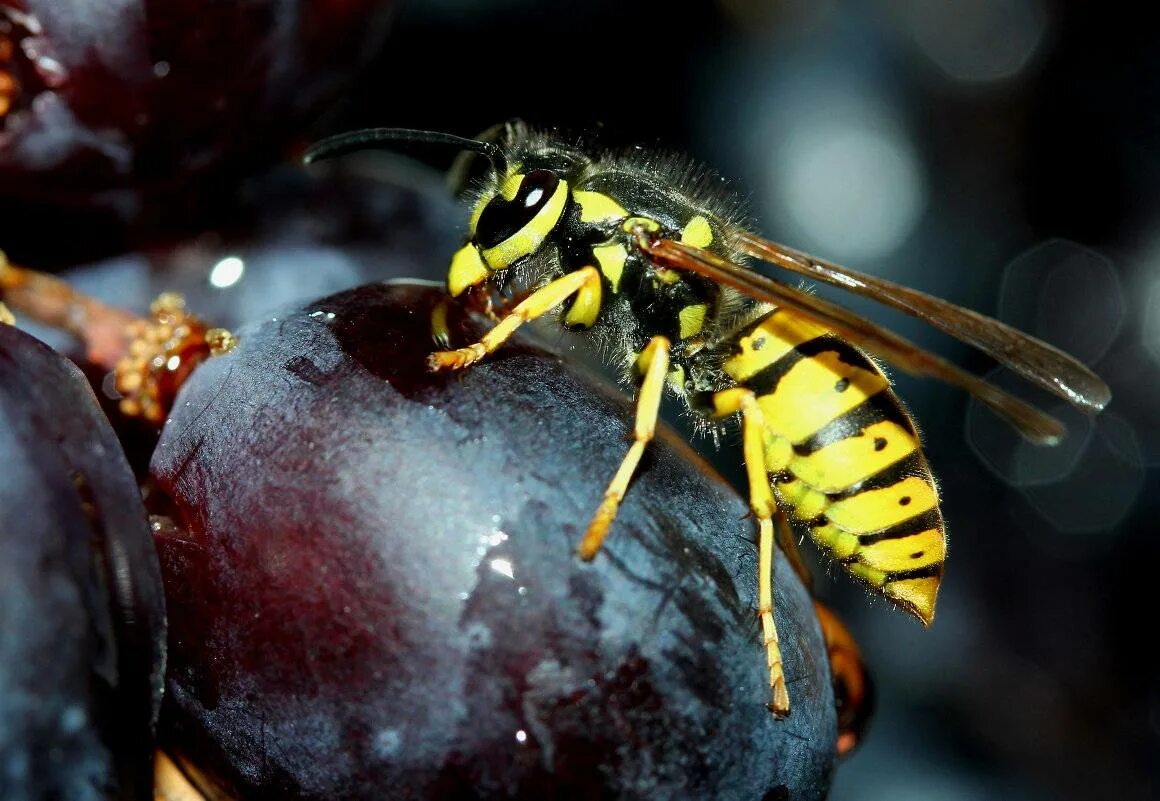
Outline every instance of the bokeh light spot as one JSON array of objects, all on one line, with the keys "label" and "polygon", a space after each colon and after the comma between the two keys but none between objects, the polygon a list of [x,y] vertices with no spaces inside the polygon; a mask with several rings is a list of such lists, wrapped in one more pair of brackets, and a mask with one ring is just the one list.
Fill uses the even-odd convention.
[{"label": "bokeh light spot", "polygon": [[1020,73],[1031,61],[1043,40],[1049,17],[1041,0],[974,0],[965,4],[948,0],[908,0],[901,8],[905,23],[918,46],[928,58],[952,79],[967,83],[981,83],[1008,79]]},{"label": "bokeh light spot", "polygon": [[1143,343],[1145,348],[1154,360],[1160,363],[1160,277],[1158,277],[1148,289],[1144,302]]},{"label": "bokeh light spot", "polygon": [[1113,413],[1104,412],[1098,420],[1095,433],[1086,455],[1065,482],[1028,488],[1025,492],[1027,499],[1039,514],[1053,525],[1057,531],[1073,534],[1094,535],[1094,545],[1110,548],[1114,529],[1130,512],[1143,487],[1145,476],[1144,460],[1137,436],[1129,422]]},{"label": "bokeh light spot", "polygon": [[1060,348],[1088,364],[1098,361],[1107,351],[1122,328],[1127,310],[1124,292],[1117,273],[1108,258],[1069,240],[1053,239],[1029,249],[1008,264],[1003,275],[998,314],[1000,319]]},{"label": "bokeh light spot", "polygon": [[241,258],[234,256],[228,256],[218,261],[211,269],[209,275],[209,283],[216,288],[223,289],[234,285],[241,279],[245,270],[245,264]]},{"label": "bokeh light spot", "polygon": [[[1059,445],[1048,447],[1032,444],[980,402],[971,399],[965,421],[965,437],[970,448],[985,466],[1009,485],[1023,487],[1052,484],[1066,479],[1083,458],[1093,433],[1094,425],[1092,418],[1063,403],[1051,403],[1044,409],[1067,426],[1067,435]],[[1031,396],[1025,381],[998,367],[987,376],[988,381],[1020,396]]]},{"label": "bokeh light spot", "polygon": [[862,126],[836,127],[819,131],[807,140],[798,140],[783,156],[776,192],[792,218],[809,238],[841,258],[866,259],[877,257],[895,250],[912,230],[925,204],[925,186],[912,149],[900,136]]},{"label": "bokeh light spot", "polygon": [[1012,486],[1020,488],[1030,508],[1049,525],[1028,527],[1028,532],[1046,550],[1068,558],[1080,552],[1111,547],[1116,526],[1130,513],[1143,488],[1146,475],[1145,459],[1137,432],[1126,419],[1106,411],[1091,419],[1066,407],[1049,407],[1049,411],[1065,419],[1069,426],[1068,437],[1055,448],[1036,447],[1021,440],[1012,431],[1004,438],[1001,422],[988,420],[989,412],[973,401],[967,417],[967,440],[972,450],[989,469]]},{"label": "bokeh light spot", "polygon": [[859,261],[885,256],[897,249],[914,229],[927,203],[927,179],[909,137],[895,122],[887,108],[870,98],[853,98],[840,84],[830,87],[830,97],[825,97],[828,85],[823,81],[817,88],[823,96],[814,98],[818,105],[795,110],[782,107],[786,117],[775,123],[781,128],[767,176],[767,198],[780,217],[792,223],[794,240],[837,259]]}]

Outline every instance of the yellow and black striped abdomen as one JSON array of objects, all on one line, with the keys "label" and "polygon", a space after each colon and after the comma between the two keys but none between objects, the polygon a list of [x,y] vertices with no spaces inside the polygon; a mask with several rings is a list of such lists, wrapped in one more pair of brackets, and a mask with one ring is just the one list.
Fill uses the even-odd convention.
[{"label": "yellow and black striped abdomen", "polygon": [[851,573],[927,623],[932,620],[946,550],[945,533],[939,508],[937,490],[910,417],[890,389],[888,380],[866,355],[822,327],[775,310],[742,332],[724,368],[731,378],[755,393],[765,421],[765,459],[777,500],[793,519],[806,526],[815,542],[829,552]]}]

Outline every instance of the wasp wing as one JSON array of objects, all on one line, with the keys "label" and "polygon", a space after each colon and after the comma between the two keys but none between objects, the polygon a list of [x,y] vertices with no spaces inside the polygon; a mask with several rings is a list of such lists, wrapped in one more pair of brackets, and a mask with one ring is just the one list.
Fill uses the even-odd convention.
[{"label": "wasp wing", "polygon": [[1066,353],[995,319],[900,284],[855,271],[743,231],[738,234],[738,243],[742,251],[756,258],[810,278],[842,288],[905,312],[962,341],[978,348],[1023,377],[1085,411],[1099,411],[1110,401],[1110,389],[1095,373]]},{"label": "wasp wing", "polygon": [[796,314],[828,328],[851,342],[877,355],[909,373],[936,378],[967,391],[1009,422],[1034,443],[1056,445],[1066,432],[1063,423],[902,337],[840,306],[757,273],[703,249],[668,239],[651,239],[643,234],[637,242],[653,261],[662,266],[697,273],[713,281],[733,288],[753,298],[775,304],[787,313]]}]

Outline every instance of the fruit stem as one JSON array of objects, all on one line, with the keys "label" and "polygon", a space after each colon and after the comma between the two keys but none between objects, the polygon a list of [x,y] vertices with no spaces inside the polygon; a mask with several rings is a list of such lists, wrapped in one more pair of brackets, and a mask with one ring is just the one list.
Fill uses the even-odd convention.
[{"label": "fruit stem", "polygon": [[65,331],[75,336],[85,344],[87,360],[107,369],[113,369],[119,360],[127,354],[129,345],[129,327],[141,318],[80,293],[59,278],[11,264],[0,250],[0,298],[7,302],[12,311],[42,324]]},{"label": "fruit stem", "polygon": [[[59,278],[11,264],[0,250],[0,298],[8,302],[14,310],[37,322],[71,333],[84,343],[87,360],[97,367],[114,373],[115,387],[121,395],[120,410],[126,416],[139,417],[158,425],[164,422],[178,390],[195,367],[211,355],[219,355],[232,349],[237,340],[226,330],[207,327],[203,321],[186,312],[183,298],[173,293],[162,294],[151,306],[148,319],[108,305],[75,290]],[[0,321],[4,320],[3,314],[9,310],[0,303]]]}]

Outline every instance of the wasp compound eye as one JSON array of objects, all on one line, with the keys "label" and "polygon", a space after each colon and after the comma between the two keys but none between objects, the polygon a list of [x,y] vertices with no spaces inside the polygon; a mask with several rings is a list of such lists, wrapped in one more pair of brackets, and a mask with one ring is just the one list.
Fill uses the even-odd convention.
[{"label": "wasp compound eye", "polygon": [[480,215],[476,230],[476,240],[482,248],[491,248],[497,246],[511,237],[527,226],[553,197],[560,181],[556,173],[549,170],[534,170],[524,176],[514,197],[509,201],[501,195],[492,200]]}]

